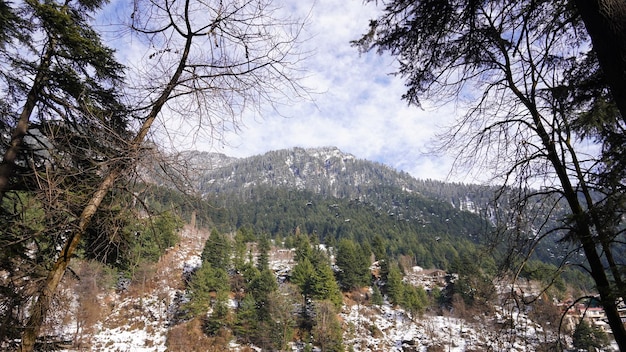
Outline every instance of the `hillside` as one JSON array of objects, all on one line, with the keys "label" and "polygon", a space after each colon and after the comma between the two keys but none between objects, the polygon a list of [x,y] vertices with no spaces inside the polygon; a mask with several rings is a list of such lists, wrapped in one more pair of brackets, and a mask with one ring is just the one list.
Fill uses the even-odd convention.
[{"label": "hillside", "polygon": [[273,151],[264,154],[240,159],[230,158],[222,154],[193,152],[186,155],[196,174],[197,189],[204,195],[212,196],[218,194],[236,194],[244,199],[250,197],[250,189],[261,186],[306,191],[337,198],[358,198],[364,201],[378,189],[385,188],[395,188],[407,193],[418,194],[450,203],[460,210],[466,210],[476,212],[486,207],[492,200],[494,189],[489,187],[441,182],[432,180],[418,180],[404,172],[398,171],[380,163],[359,159],[334,147],[310,148],[296,148]]},{"label": "hillside", "polygon": [[349,238],[364,244],[370,243],[378,235],[388,244],[387,253],[393,257],[408,255],[419,266],[446,268],[463,252],[472,253],[476,251],[475,245],[492,229],[484,214],[494,189],[473,185],[454,185],[433,181],[420,181],[403,172],[399,172],[381,164],[358,159],[333,147],[307,149],[297,148],[269,152],[265,154],[241,159],[230,158],[220,154],[191,152],[184,154],[194,185],[201,197],[211,205],[197,214],[209,220],[222,232],[232,232],[245,226],[257,233],[269,234],[273,238],[283,238],[293,235],[296,230],[313,235],[322,243],[334,243],[343,238]]},{"label": "hillside", "polygon": [[[102,288],[100,277],[89,277],[92,297],[80,290],[81,281],[71,280],[65,282],[64,297],[73,308],[63,314],[57,314],[58,319],[49,321],[46,330],[48,336],[62,342],[47,346],[46,350],[74,351],[89,350],[108,352],[125,351],[227,351],[245,352],[266,350],[237,338],[232,331],[209,337],[203,333],[204,328],[197,320],[181,319],[184,314],[183,305],[189,298],[189,288],[183,278],[202,264],[200,257],[208,233],[188,226],[181,231],[181,242],[165,254],[145,280],[134,281],[128,289],[121,291]],[[475,311],[442,314],[433,310],[417,315],[391,304],[386,300],[381,304],[373,304],[370,289],[344,294],[342,307],[339,312],[341,335],[346,351],[372,352],[377,351],[452,351],[456,352],[493,350],[522,351],[540,351],[554,343],[556,326],[550,326],[547,322],[548,317],[535,314],[508,311],[511,307],[494,302],[493,311],[480,313]],[[275,274],[293,271],[295,264],[292,252],[275,248],[270,252],[269,265]],[[241,298],[232,293],[228,305],[234,313],[241,308]],[[295,341],[288,344],[288,351],[306,351],[307,344]],[[277,290],[289,295],[289,284],[282,282]],[[86,300],[92,305],[82,312]],[[562,336],[564,344],[571,340],[566,336]],[[93,292],[97,285],[100,291]],[[480,320],[473,315],[480,314]]]},{"label": "hillside", "polygon": [[[147,253],[157,253],[147,231],[132,227],[127,238],[115,245],[121,254],[132,248],[132,261],[120,261],[120,257],[110,257],[107,265],[77,258],[45,330],[46,349],[117,351],[363,351],[457,351],[507,350],[512,351],[548,351],[560,344],[571,345],[572,324],[579,316],[569,313],[559,326],[562,308],[554,304],[572,293],[572,286],[551,275],[556,268],[540,261],[531,261],[514,290],[508,280],[495,281],[498,250],[489,251],[483,246],[495,229],[489,199],[493,197],[494,188],[418,180],[386,166],[358,159],[335,148],[300,149],[296,148],[238,160],[218,154],[191,152],[184,154],[190,188],[198,189],[198,197],[184,195],[167,183],[138,185],[136,196],[152,214],[173,214],[190,222],[179,232],[179,240],[160,249],[160,255],[148,261]],[[550,253],[549,246],[536,251]],[[549,282],[554,287],[542,292]],[[164,224],[179,224],[171,219]]]},{"label": "hillside", "polygon": [[[489,244],[498,217],[499,223],[516,214],[509,214],[508,196],[500,197],[498,208],[493,205],[498,187],[415,179],[408,174],[378,163],[359,159],[334,147],[305,149],[295,148],[273,151],[260,155],[238,159],[219,154],[202,152],[187,152],[182,155],[194,190],[211,205],[200,213],[223,231],[233,231],[243,226],[277,237],[290,236],[297,228],[306,233],[316,235],[321,242],[333,242],[346,236],[368,244],[376,234],[395,244],[389,247],[389,255],[414,255],[416,264],[428,267],[447,268],[461,252],[475,253],[475,245]],[[533,250],[532,258],[557,265],[561,261],[566,250],[558,241],[563,235],[555,231],[547,241],[543,241]],[[531,234],[544,224],[541,216],[535,216],[529,230]],[[548,222],[548,226],[556,226],[553,218]]]}]

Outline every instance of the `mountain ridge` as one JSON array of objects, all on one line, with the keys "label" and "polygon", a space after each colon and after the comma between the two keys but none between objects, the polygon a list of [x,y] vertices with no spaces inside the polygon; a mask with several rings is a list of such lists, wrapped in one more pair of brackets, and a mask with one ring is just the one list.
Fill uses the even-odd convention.
[{"label": "mountain ridge", "polygon": [[[194,170],[203,170],[202,175],[196,178],[198,191],[205,197],[215,194],[234,192],[245,193],[242,189],[262,185],[273,187],[284,187],[299,190],[308,190],[319,194],[332,196],[338,198],[361,198],[369,190],[382,186],[398,188],[404,192],[422,194],[427,197],[449,202],[458,209],[471,211],[476,213],[482,208],[486,207],[493,193],[493,188],[485,186],[445,182],[427,179],[419,180],[405,172],[384,164],[359,158],[334,146],[307,148],[296,147],[271,151],[265,153],[243,158],[235,158],[216,153],[202,152],[190,155],[190,164],[195,165]],[[451,195],[451,188],[443,185],[453,185],[464,189]],[[474,204],[475,201],[463,196],[480,197],[480,206]],[[219,165],[212,168],[205,165]],[[448,192],[441,192],[447,187]]]},{"label": "mountain ridge", "polygon": [[[424,240],[441,237],[453,242],[469,240],[475,243],[490,241],[485,236],[493,235],[494,227],[511,217],[508,191],[494,186],[417,179],[405,172],[380,163],[358,158],[333,146],[312,148],[291,147],[243,158],[232,158],[219,153],[189,152],[189,163],[197,172],[194,176],[194,188],[202,198],[217,208],[211,215],[223,230],[230,231],[245,225],[272,235],[286,236],[298,227],[310,233],[317,231],[320,241],[329,236],[335,239],[356,234],[345,233],[346,224],[342,225],[335,220],[324,220],[319,217],[345,216],[345,220],[356,216],[365,221],[377,221],[375,226],[380,232],[391,226],[395,229],[385,237],[393,241],[393,236],[407,231]],[[544,240],[535,251],[534,256],[548,262],[558,260],[564,250],[558,242],[559,235],[554,233],[554,242]],[[305,212],[290,201],[309,203],[313,200],[325,206],[317,209],[317,221],[311,221],[311,210]],[[405,221],[404,226],[378,221],[380,214]],[[374,231],[360,228],[358,236],[371,241]],[[353,212],[355,203],[359,205],[365,214],[358,215]],[[344,211],[331,211],[325,208],[339,204]],[[426,249],[415,244],[408,244],[416,252]],[[457,251],[462,250],[461,245],[453,244]],[[501,197],[494,206],[497,193]],[[486,241],[479,241],[481,235]]]}]

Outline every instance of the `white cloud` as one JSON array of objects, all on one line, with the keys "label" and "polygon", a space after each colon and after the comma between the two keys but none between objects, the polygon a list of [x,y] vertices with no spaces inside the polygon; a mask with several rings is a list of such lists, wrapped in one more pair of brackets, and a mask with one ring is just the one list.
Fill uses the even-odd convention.
[{"label": "white cloud", "polygon": [[[226,144],[215,145],[206,136],[199,138],[197,134],[188,132],[187,127],[171,130],[172,143],[179,149],[190,148],[220,152],[234,156],[243,157],[263,153],[270,150],[299,146],[304,147],[335,146],[360,158],[381,162],[397,169],[406,171],[419,178],[447,179],[451,163],[445,158],[424,155],[440,126],[452,118],[453,110],[424,111],[415,107],[409,107],[400,98],[405,89],[402,79],[388,75],[395,70],[393,58],[372,53],[361,54],[350,43],[368,30],[368,21],[379,13],[373,3],[363,4],[362,0],[319,0],[290,2],[283,8],[293,16],[309,16],[309,24],[302,35],[307,39],[303,49],[311,54],[303,64],[307,74],[303,84],[317,93],[312,94],[313,101],[299,101],[281,108],[280,114],[270,113],[260,117],[250,116],[244,118],[244,125],[238,133],[228,133],[224,136]],[[127,58],[138,53],[124,52]]]},{"label": "white cloud", "polygon": [[305,83],[315,90],[323,93],[314,96],[315,102],[304,102],[286,114],[291,117],[266,116],[261,123],[249,123],[241,134],[229,138],[235,148],[224,147],[224,153],[239,156],[245,156],[262,153],[268,150],[296,146],[309,147],[333,145],[360,158],[381,162],[421,178],[446,179],[450,165],[422,155],[426,151],[430,139],[434,136],[443,117],[414,107],[409,107],[400,98],[404,91],[403,81],[388,74],[394,70],[392,58],[372,53],[361,54],[349,43],[367,30],[368,20],[376,16],[376,9],[372,6],[365,6],[359,1],[342,1],[326,0],[317,2],[311,13],[311,27],[307,28],[312,37],[308,44],[316,51],[307,63],[310,76]]}]

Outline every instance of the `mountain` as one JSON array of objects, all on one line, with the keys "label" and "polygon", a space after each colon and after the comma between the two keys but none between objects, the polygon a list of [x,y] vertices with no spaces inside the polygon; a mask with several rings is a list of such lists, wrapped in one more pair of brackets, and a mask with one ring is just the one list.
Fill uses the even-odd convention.
[{"label": "mountain", "polygon": [[219,193],[228,192],[245,193],[245,189],[255,186],[265,186],[307,190],[320,194],[341,198],[358,196],[362,188],[383,184],[409,188],[413,180],[409,175],[397,172],[383,165],[359,159],[350,154],[344,153],[333,147],[307,149],[295,148],[269,152],[265,154],[237,160],[207,173],[203,176],[199,185],[201,191],[207,193]]},{"label": "mountain", "polygon": [[[560,312],[550,299],[531,301],[528,306],[511,305],[511,286],[489,280],[482,273],[495,270],[493,257],[482,257],[478,246],[493,229],[489,204],[495,188],[420,180],[386,166],[359,159],[334,147],[309,149],[294,148],[241,159],[211,153],[189,152],[182,154],[189,188],[197,189],[201,198],[186,197],[168,184],[144,185],[141,200],[156,213],[173,209],[187,219],[193,213],[197,223],[183,227],[179,242],[165,250],[157,262],[147,262],[141,257],[122,281],[119,274],[100,264],[82,260],[75,264],[75,273],[67,278],[58,301],[70,303],[57,309],[47,323],[45,341],[61,350],[214,351],[286,350],[299,351],[411,351],[546,350],[557,342],[571,343],[559,326]],[[365,286],[341,293],[342,303],[333,307],[331,301],[308,294],[301,288],[295,272],[306,273],[319,294],[332,290],[336,274],[341,282],[340,250],[354,244],[344,257],[364,258],[369,281]],[[228,269],[212,267],[207,248],[233,254]],[[264,234],[270,234],[275,244],[262,253]],[[523,292],[538,295],[540,290],[528,282]],[[204,306],[197,316],[192,314],[190,302]],[[342,341],[334,349],[326,348],[329,341]],[[371,257],[390,259],[371,263]],[[537,273],[546,268],[535,265]]]},{"label": "mountain", "polygon": [[490,231],[491,226],[483,213],[493,193],[492,189],[474,185],[450,184],[429,180],[419,180],[382,164],[360,159],[333,147],[307,149],[297,148],[273,151],[260,155],[239,159],[232,158],[219,154],[195,152],[185,155],[193,175],[194,188],[211,206],[207,216],[221,231],[231,232],[243,227],[250,227],[257,233],[268,233],[274,238],[285,238],[299,231],[316,236],[320,242],[332,244],[343,238],[350,238],[368,246],[377,236],[386,242],[390,256],[408,255],[420,266],[447,268],[463,252],[472,253],[481,237]]},{"label": "mountain", "polygon": [[[245,226],[250,227],[259,233],[269,233],[273,238],[290,236],[298,229],[308,234],[316,234],[319,241],[332,243],[345,237],[369,243],[378,235],[391,244],[389,255],[411,255],[418,265],[446,268],[463,252],[473,253],[475,245],[489,242],[484,238],[493,234],[497,216],[504,219],[513,215],[508,213],[507,197],[502,197],[497,208],[493,204],[498,187],[415,179],[407,173],[376,162],[360,159],[335,147],[293,148],[273,151],[245,158],[233,158],[221,154],[202,152],[189,152],[184,155],[195,191],[212,205],[202,214],[223,231],[229,232]],[[557,264],[565,250],[558,242],[562,235],[555,231],[554,240],[542,241],[534,251],[533,258]],[[537,224],[531,225],[529,239],[535,229],[543,225],[540,208],[533,219]]]},{"label": "mountain", "polygon": [[405,172],[399,171],[383,164],[357,158],[351,154],[343,152],[336,147],[300,148],[292,148],[268,152],[264,154],[240,159],[231,158],[221,154],[202,152],[188,153],[189,161],[195,171],[202,173],[197,178],[197,189],[205,196],[209,198],[219,194],[235,194],[245,199],[250,197],[248,190],[259,186],[306,191],[337,198],[357,198],[365,200],[377,189],[394,188],[410,194],[419,194],[442,201],[449,202],[458,209],[477,212],[491,201],[495,189],[483,186],[448,183],[431,180],[417,180]]}]

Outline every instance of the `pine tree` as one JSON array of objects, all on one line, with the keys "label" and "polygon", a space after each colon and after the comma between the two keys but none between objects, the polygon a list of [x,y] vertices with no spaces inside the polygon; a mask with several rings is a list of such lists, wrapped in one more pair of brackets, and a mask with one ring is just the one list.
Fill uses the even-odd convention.
[{"label": "pine tree", "polygon": [[[0,117],[2,153],[0,164],[0,225],[4,230],[0,243],[5,255],[16,256],[1,263],[3,272],[10,277],[16,273],[18,277],[5,280],[12,284],[1,287],[0,301],[9,305],[18,304],[23,308],[5,310],[4,324],[17,326],[23,332],[22,341],[24,351],[30,351],[53,298],[54,289],[42,287],[41,283],[49,281],[46,275],[56,259],[73,257],[60,255],[58,249],[63,247],[63,240],[77,225],[78,210],[85,202],[85,196],[93,193],[102,178],[103,172],[114,163],[123,163],[125,156],[120,151],[124,148],[128,135],[128,124],[132,117],[116,88],[122,85],[124,67],[115,59],[113,50],[102,43],[99,33],[89,25],[90,17],[104,5],[105,0],[60,2],[42,1],[0,2],[0,81],[4,91],[0,101],[3,112]],[[44,223],[46,236],[16,226],[26,214],[20,214],[15,210],[24,209],[19,203],[23,197],[37,199],[45,213]],[[0,339],[14,340],[19,337],[4,334],[12,329],[0,329]],[[32,260],[18,260],[26,253]],[[30,292],[27,296],[21,297],[21,292]],[[20,277],[30,277],[27,283]]]},{"label": "pine tree", "polygon": [[215,299],[212,303],[211,312],[206,318],[204,322],[204,330],[207,335],[211,336],[216,335],[219,331],[221,329],[230,327],[232,323],[232,319],[230,310],[228,306],[228,291],[218,291]]},{"label": "pine tree", "polygon": [[395,263],[390,265],[387,280],[385,286],[385,290],[388,297],[390,303],[397,305],[402,303],[404,295],[403,289],[402,274],[397,264]]},{"label": "pine tree", "polygon": [[573,346],[579,350],[592,351],[603,348],[608,345],[609,341],[607,335],[599,327],[589,324],[586,320],[582,319],[577,326],[573,334]]},{"label": "pine tree", "polygon": [[189,302],[184,306],[190,316],[199,316],[206,313],[209,309],[211,305],[211,292],[227,292],[229,287],[228,279],[228,275],[225,270],[218,268],[214,268],[206,261],[194,274],[189,284]]},{"label": "pine tree", "polygon": [[230,266],[231,248],[230,241],[226,236],[221,234],[215,229],[213,229],[210,234],[205,244],[201,257],[203,262],[210,263],[211,267],[226,270],[228,270]]},{"label": "pine tree", "polygon": [[260,322],[268,322],[272,319],[269,313],[269,305],[268,301],[271,293],[276,291],[278,287],[278,284],[274,275],[268,268],[266,268],[259,271],[259,274],[249,283],[248,292],[251,294],[255,301],[257,312],[257,316]]},{"label": "pine tree", "polygon": [[243,299],[239,302],[237,310],[235,323],[233,329],[237,337],[250,342],[257,332],[257,324],[258,320],[255,301],[252,294],[246,294]]},{"label": "pine tree", "polygon": [[237,230],[234,238],[233,253],[233,259],[232,259],[235,270],[240,271],[242,270],[246,261],[246,254],[247,246],[246,231],[243,227]]},{"label": "pine tree", "polygon": [[375,257],[375,260],[379,261],[386,260],[387,256],[385,242],[381,235],[380,234],[376,234],[372,240],[372,251]]},{"label": "pine tree", "polygon": [[337,274],[338,279],[341,284],[342,289],[346,291],[369,285],[369,261],[365,256],[361,250],[352,240],[346,239],[342,239],[338,244],[336,261],[335,263],[339,270]]},{"label": "pine tree", "polygon": [[258,246],[257,265],[258,270],[262,270],[269,267],[269,252],[271,249],[271,244],[268,236],[263,234],[259,240]]},{"label": "pine tree", "polygon": [[290,282],[298,286],[304,296],[310,297],[314,291],[314,281],[316,274],[315,269],[307,257],[298,262],[291,272]]},{"label": "pine tree", "polygon": [[[51,1],[30,1],[14,4],[1,2],[2,17],[0,27],[5,30],[4,34],[11,33],[13,38],[11,49],[0,50],[1,62],[8,64],[0,78],[9,87],[2,98],[5,103],[12,104],[15,110],[1,118],[3,126],[12,129],[0,166],[0,201],[8,191],[18,189],[32,189],[29,179],[33,176],[17,165],[29,160],[37,165],[44,159],[51,164],[64,168],[55,158],[62,155],[65,162],[92,160],[105,150],[112,152],[115,147],[122,147],[114,138],[123,137],[127,126],[129,115],[114,87],[122,82],[124,67],[115,60],[114,51],[103,44],[98,33],[89,26],[89,17],[104,5],[103,0],[58,3]],[[40,135],[40,140],[45,140],[45,147],[37,143],[25,143],[25,136],[34,131]],[[47,155],[28,153],[41,148],[48,150]],[[34,112],[46,117],[35,122],[31,118]],[[83,148],[70,150],[69,140]],[[27,21],[16,18],[15,13],[19,13]]]},{"label": "pine tree", "polygon": [[295,261],[299,263],[301,261],[305,258],[309,258],[310,259],[312,251],[310,242],[308,236],[300,234],[296,235],[294,242],[296,250],[295,253],[295,258],[294,256]]},{"label": "pine tree", "polygon": [[315,269],[315,275],[312,292],[312,298],[319,300],[327,300],[333,303],[335,307],[340,308],[343,300],[341,292],[329,263],[321,261]]},{"label": "pine tree", "polygon": [[401,305],[414,317],[418,314],[422,313],[427,304],[427,297],[425,292],[422,287],[416,287],[412,285],[408,284],[403,284],[403,296]]}]

